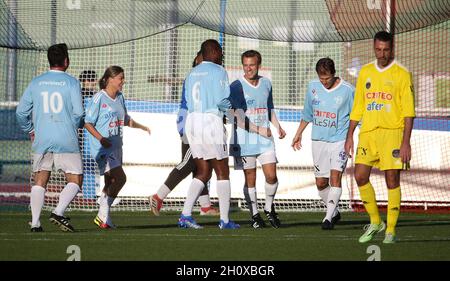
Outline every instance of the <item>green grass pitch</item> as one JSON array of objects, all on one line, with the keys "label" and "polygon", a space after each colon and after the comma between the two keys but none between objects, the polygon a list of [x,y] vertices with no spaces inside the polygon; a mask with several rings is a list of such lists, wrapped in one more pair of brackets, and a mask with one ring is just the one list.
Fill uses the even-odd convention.
[{"label": "green grass pitch", "polygon": [[118,228],[114,230],[100,230],[93,224],[94,212],[66,212],[77,232],[65,233],[48,221],[49,212],[42,212],[41,223],[44,229],[44,233],[31,233],[28,225],[31,215],[29,211],[0,211],[0,260],[42,261],[65,261],[70,256],[66,249],[71,245],[76,245],[80,248],[81,260],[104,260],[191,261],[346,261],[365,261],[371,256],[368,246],[377,245],[380,249],[380,257],[381,261],[434,260],[450,260],[450,222],[448,214],[427,214],[401,213],[397,229],[398,243],[390,245],[381,244],[384,234],[378,234],[373,241],[362,245],[356,240],[363,232],[362,227],[368,220],[366,213],[346,212],[342,214],[342,221],[331,231],[323,231],[319,225],[324,213],[296,212],[284,212],[279,214],[283,224],[280,229],[265,228],[255,230],[250,227],[247,212],[231,212],[231,218],[242,225],[240,230],[221,230],[217,227],[218,217],[204,217],[194,214],[199,224],[203,225],[205,229],[179,229],[176,225],[179,212],[162,212],[160,217],[156,217],[147,212],[113,212],[112,217]]}]

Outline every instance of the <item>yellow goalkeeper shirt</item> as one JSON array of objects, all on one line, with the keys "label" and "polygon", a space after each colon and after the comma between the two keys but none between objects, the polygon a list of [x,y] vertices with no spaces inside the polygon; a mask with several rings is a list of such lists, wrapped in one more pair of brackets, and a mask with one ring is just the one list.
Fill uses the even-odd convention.
[{"label": "yellow goalkeeper shirt", "polygon": [[415,117],[414,96],[414,92],[411,73],[403,66],[393,60],[390,65],[382,69],[378,67],[376,61],[363,66],[358,77],[352,111],[350,115],[350,119],[356,121],[363,121],[359,132],[367,132],[379,128],[393,129],[404,128],[404,117]]}]

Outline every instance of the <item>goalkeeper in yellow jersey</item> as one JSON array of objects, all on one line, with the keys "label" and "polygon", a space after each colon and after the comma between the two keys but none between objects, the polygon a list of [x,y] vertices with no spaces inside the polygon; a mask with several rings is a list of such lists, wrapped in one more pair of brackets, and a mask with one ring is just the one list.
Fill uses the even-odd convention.
[{"label": "goalkeeper in yellow jersey", "polygon": [[[415,115],[414,102],[414,94],[411,73],[394,59],[394,46],[392,34],[381,30],[374,37],[374,49],[376,61],[363,66],[359,74],[356,86],[353,108],[350,117],[350,125],[347,136],[345,146],[346,153],[351,156],[353,152],[353,134],[358,122],[363,122],[360,128],[359,141],[356,151],[355,168],[355,178],[360,192],[360,196],[366,210],[370,217],[370,223],[367,227],[365,232],[359,239],[359,243],[365,243],[371,240],[375,234],[386,229],[385,236],[383,243],[395,243],[396,239],[395,228],[399,214],[401,197],[400,186],[400,171],[404,168],[408,169],[411,156],[411,150],[410,139]],[[380,218],[374,189],[369,180],[371,171],[374,166],[385,172],[385,177],[388,193],[387,226]]]}]

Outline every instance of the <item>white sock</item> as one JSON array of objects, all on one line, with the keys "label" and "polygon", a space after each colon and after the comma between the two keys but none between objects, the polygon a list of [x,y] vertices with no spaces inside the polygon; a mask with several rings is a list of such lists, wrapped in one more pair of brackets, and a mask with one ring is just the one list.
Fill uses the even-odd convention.
[{"label": "white sock", "polygon": [[327,205],[327,210],[325,219],[328,219],[331,223],[331,219],[335,212],[338,205],[339,200],[342,193],[342,188],[338,187],[331,187],[328,194]]},{"label": "white sock", "polygon": [[42,208],[44,204],[45,198],[45,188],[42,187],[37,185],[35,185],[31,187],[30,202],[32,217],[32,223],[31,227],[39,227],[40,225],[40,216]]},{"label": "white sock", "polygon": [[192,181],[187,193],[186,199],[184,205],[182,213],[185,216],[191,216],[192,214],[192,210],[199,195],[204,187],[204,183],[200,180],[196,178],[195,177]]},{"label": "white sock", "polygon": [[99,210],[98,215],[101,220],[105,223],[106,222],[109,215],[109,209],[108,200],[109,196],[108,196],[104,193],[102,193],[100,197],[99,204]]},{"label": "white sock", "polygon": [[244,187],[243,192],[244,192],[244,196],[248,205],[250,212],[252,216],[256,215],[258,212],[257,203],[257,199],[256,188],[254,187]]},{"label": "white sock", "polygon": [[209,194],[205,194],[207,195],[200,195],[198,198],[199,203],[202,209],[203,208],[207,208],[211,206],[211,203]]},{"label": "white sock", "polygon": [[219,201],[220,218],[224,223],[228,223],[229,221],[229,216],[230,202],[231,192],[230,181],[228,180],[218,180],[217,183],[217,187],[216,189]]},{"label": "white sock", "polygon": [[264,210],[269,212],[271,211],[271,207],[273,203],[275,194],[276,194],[277,189],[278,185],[278,180],[277,182],[273,184],[265,183],[265,205]]},{"label": "white sock", "polygon": [[158,190],[157,193],[156,193],[161,200],[164,200],[171,191],[164,183]]},{"label": "white sock", "polygon": [[320,190],[318,190],[318,193],[324,203],[327,204],[328,194],[330,190],[330,186],[328,186],[324,189]]},{"label": "white sock", "polygon": [[75,197],[79,191],[79,187],[76,183],[70,182],[65,186],[65,187],[60,194],[58,204],[54,211],[55,214],[59,216],[63,216],[66,209]]}]

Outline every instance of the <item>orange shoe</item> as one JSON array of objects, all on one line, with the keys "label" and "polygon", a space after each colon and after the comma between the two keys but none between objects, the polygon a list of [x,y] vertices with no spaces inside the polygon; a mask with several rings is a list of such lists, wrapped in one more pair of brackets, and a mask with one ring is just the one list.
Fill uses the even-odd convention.
[{"label": "orange shoe", "polygon": [[163,200],[160,199],[157,194],[155,194],[151,196],[150,195],[149,200],[150,206],[152,211],[155,216],[159,216],[160,214],[160,209],[161,209],[163,204]]},{"label": "orange shoe", "polygon": [[200,209],[200,215],[205,216],[216,216],[220,215],[220,211],[216,208],[212,206],[208,206],[210,207],[205,207]]}]

